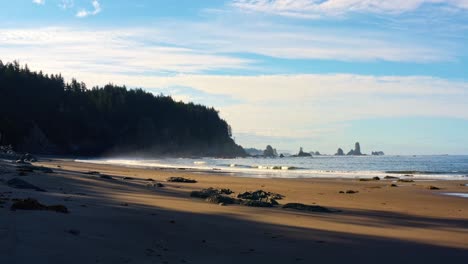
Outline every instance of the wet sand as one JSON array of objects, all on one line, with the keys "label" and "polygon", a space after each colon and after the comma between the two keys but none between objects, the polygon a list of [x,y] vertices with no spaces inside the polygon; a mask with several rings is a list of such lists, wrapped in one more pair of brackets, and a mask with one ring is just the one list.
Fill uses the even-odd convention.
[{"label": "wet sand", "polygon": [[[441,193],[468,193],[467,181],[427,181],[404,183],[387,180],[373,181],[361,181],[350,179],[265,179],[238,177],[223,174],[136,168],[80,163],[64,160],[48,160],[33,164],[52,168],[54,173],[33,172],[19,177],[14,164],[0,161],[0,207],[0,263],[344,263],[461,263],[468,259],[468,199],[443,195]],[[260,189],[285,195],[278,203],[283,204],[293,202],[323,206],[341,212],[329,213],[307,212],[280,208],[257,208],[238,205],[221,206],[190,197],[189,192],[209,187],[228,188],[234,191],[233,197],[242,192]],[[14,198],[24,199],[30,197],[48,205],[63,204],[71,211],[67,215],[48,211],[9,210]],[[4,183],[15,176],[48,191],[41,192],[11,188]],[[198,183],[170,183],[165,180],[172,175],[195,179]],[[113,178],[108,179],[85,172],[97,171]],[[358,191],[353,194],[339,193],[348,190]],[[153,186],[158,182],[165,184],[163,188]],[[428,186],[436,186],[441,190],[430,190]],[[391,187],[392,182],[399,187]]]}]

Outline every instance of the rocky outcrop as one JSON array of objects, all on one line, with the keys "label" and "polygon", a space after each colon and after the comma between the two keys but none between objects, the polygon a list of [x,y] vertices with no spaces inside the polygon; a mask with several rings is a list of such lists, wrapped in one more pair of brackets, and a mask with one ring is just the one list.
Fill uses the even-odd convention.
[{"label": "rocky outcrop", "polygon": [[377,156],[382,156],[386,154],[382,151],[372,151],[372,155]]},{"label": "rocky outcrop", "polygon": [[355,148],[350,150],[347,154],[348,155],[358,156],[363,155],[361,152],[360,143],[358,142],[355,143]]},{"label": "rocky outcrop", "polygon": [[335,156],[344,156],[344,151],[340,148],[338,148],[337,153],[336,151]]},{"label": "rocky outcrop", "polygon": [[276,148],[275,150],[271,145],[267,145],[266,149],[264,150],[263,155],[265,157],[275,157],[279,156],[277,154]]},{"label": "rocky outcrop", "polygon": [[300,149],[297,155],[293,155],[296,157],[308,157],[312,156],[310,153],[304,152],[302,147],[300,147]]}]

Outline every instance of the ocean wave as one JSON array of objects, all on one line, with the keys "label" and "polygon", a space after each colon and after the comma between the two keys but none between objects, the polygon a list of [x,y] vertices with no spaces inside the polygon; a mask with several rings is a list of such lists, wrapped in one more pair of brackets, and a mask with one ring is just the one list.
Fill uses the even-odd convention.
[{"label": "ocean wave", "polygon": [[450,171],[427,171],[409,170],[402,170],[400,171],[385,171],[385,173],[392,174],[414,175],[437,175],[456,174],[467,174],[468,176],[468,172]]}]

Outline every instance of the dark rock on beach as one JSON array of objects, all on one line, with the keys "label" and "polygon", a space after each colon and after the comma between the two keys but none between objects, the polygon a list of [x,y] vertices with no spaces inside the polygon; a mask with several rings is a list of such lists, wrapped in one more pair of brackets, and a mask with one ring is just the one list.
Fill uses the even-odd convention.
[{"label": "dark rock on beach", "polygon": [[223,205],[232,204],[237,204],[240,202],[236,199],[225,195],[216,194],[206,198],[206,201],[211,203],[218,204],[225,204]]},{"label": "dark rock on beach", "polygon": [[242,193],[237,196],[237,198],[243,199],[243,203],[242,201],[241,204],[249,206],[260,207],[271,207],[275,205],[278,205],[277,199],[282,199],[284,196],[280,194],[268,192],[266,192],[262,190],[258,190],[253,192],[248,192]]},{"label": "dark rock on beach", "polygon": [[111,176],[107,175],[100,175],[100,178],[109,180],[113,180],[115,179]]},{"label": "dark rock on beach", "polygon": [[192,197],[198,198],[205,199],[212,196],[221,194],[220,193],[220,191],[216,189],[212,188],[207,188],[209,189],[203,189],[199,191],[192,191],[190,195]]},{"label": "dark rock on beach", "polygon": [[181,177],[170,177],[166,180],[169,182],[187,183],[196,183],[197,181],[193,179],[189,179]]},{"label": "dark rock on beach", "polygon": [[10,209],[14,211],[17,210],[35,210],[54,211],[60,213],[67,213],[69,212],[67,208],[65,206],[61,205],[52,205],[50,206],[44,205],[40,203],[35,199],[31,198],[26,198],[28,199],[22,199],[15,201],[12,205]]},{"label": "dark rock on beach", "polygon": [[316,212],[322,212],[324,213],[337,212],[321,206],[315,205],[307,205],[299,203],[290,203],[283,205],[283,207],[281,208],[288,209],[292,209],[305,211]]}]

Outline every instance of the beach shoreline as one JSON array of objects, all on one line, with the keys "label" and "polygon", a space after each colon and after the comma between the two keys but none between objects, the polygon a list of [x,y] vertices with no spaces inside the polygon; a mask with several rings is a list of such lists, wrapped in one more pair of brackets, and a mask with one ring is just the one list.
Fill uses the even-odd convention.
[{"label": "beach shoreline", "polygon": [[[215,171],[208,173],[179,170],[134,168],[112,165],[82,163],[64,159],[43,159],[33,165],[50,168],[53,172],[49,173],[34,170],[23,176],[18,175],[17,164],[5,161],[0,161],[0,192],[2,200],[0,231],[4,235],[0,240],[0,263],[60,263],[64,261],[71,263],[217,263],[311,263],[318,260],[328,263],[338,263],[349,260],[364,263],[375,263],[377,255],[381,263],[407,262],[412,259],[418,262],[433,263],[453,263],[468,258],[468,199],[460,197],[441,195],[445,193],[466,193],[468,180],[397,182],[390,180],[363,181],[339,178],[332,179],[302,178],[291,179],[239,177]],[[190,196],[191,192],[211,187],[232,189],[234,197],[243,192],[261,190],[285,195],[274,208],[261,208],[238,205],[219,206]],[[23,199],[32,197],[45,204],[60,204],[68,207],[69,214],[41,211],[9,210],[15,199]],[[280,208],[287,203],[300,203],[320,206],[338,211],[331,213],[309,212]],[[13,188],[5,183],[14,178],[20,178],[47,191],[43,192]],[[168,177],[181,177],[195,179],[196,183],[167,182]]]}]

